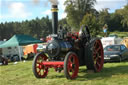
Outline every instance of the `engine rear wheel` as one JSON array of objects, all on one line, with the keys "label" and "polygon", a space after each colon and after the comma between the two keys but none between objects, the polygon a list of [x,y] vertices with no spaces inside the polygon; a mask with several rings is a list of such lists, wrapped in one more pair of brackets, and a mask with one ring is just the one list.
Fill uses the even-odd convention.
[{"label": "engine rear wheel", "polygon": [[77,55],[73,52],[68,52],[68,53],[65,58],[64,63],[64,72],[67,79],[75,79],[77,77],[79,69],[79,63]]},{"label": "engine rear wheel", "polygon": [[48,72],[48,68],[43,65],[42,62],[47,60],[48,59],[46,55],[42,52],[42,53],[37,54],[34,59],[33,62],[32,69],[33,67],[33,72],[35,76],[35,77],[40,78],[45,78],[47,76]]},{"label": "engine rear wheel", "polygon": [[94,70],[96,72],[100,72],[103,67],[104,61],[104,54],[102,44],[100,40],[101,39],[96,38],[92,40],[91,41],[88,47],[88,51],[86,52],[87,54],[87,56],[86,60],[87,58],[86,62],[87,61],[86,65],[88,70]]}]

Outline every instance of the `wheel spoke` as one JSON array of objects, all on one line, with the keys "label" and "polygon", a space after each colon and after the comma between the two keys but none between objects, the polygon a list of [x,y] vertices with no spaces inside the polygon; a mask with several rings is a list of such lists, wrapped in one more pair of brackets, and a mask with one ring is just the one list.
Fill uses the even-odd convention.
[{"label": "wheel spoke", "polygon": [[96,64],[98,68],[100,67],[100,63],[98,61]]},{"label": "wheel spoke", "polygon": [[35,67],[40,69],[40,67],[38,66]]},{"label": "wheel spoke", "polygon": [[96,48],[97,44],[97,40],[94,45]]},{"label": "wheel spoke", "polygon": [[68,71],[70,74],[71,69],[72,68],[68,67]]},{"label": "wheel spoke", "polygon": [[96,51],[94,51],[93,54],[93,56],[96,56]]},{"label": "wheel spoke", "polygon": [[71,54],[70,59],[70,60],[73,65],[74,59],[73,54],[72,56]]},{"label": "wheel spoke", "polygon": [[36,72],[39,74],[41,71],[41,69],[38,70],[40,71]]},{"label": "wheel spoke", "polygon": [[38,64],[40,64],[40,62],[35,63]]},{"label": "wheel spoke", "polygon": [[69,62],[67,67],[70,72],[71,64],[70,62]]},{"label": "wheel spoke", "polygon": [[71,69],[72,73],[74,73],[74,69],[73,68]]},{"label": "wheel spoke", "polygon": [[75,64],[75,60],[74,57],[72,62],[74,63],[71,64]]},{"label": "wheel spoke", "polygon": [[101,56],[98,56],[99,59],[101,59]]},{"label": "wheel spoke", "polygon": [[102,48],[98,47],[96,51],[96,52],[100,52],[98,51]]},{"label": "wheel spoke", "polygon": [[44,72],[48,72],[46,71],[49,69],[45,68]]},{"label": "wheel spoke", "polygon": [[71,59],[69,59],[68,63],[69,67],[72,63]]},{"label": "wheel spoke", "polygon": [[93,57],[94,61],[97,59],[97,56],[95,56]]}]

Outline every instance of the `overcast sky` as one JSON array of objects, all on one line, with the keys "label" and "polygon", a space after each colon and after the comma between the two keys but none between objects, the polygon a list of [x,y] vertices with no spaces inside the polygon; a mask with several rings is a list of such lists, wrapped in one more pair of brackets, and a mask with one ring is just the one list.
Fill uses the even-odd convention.
[{"label": "overcast sky", "polygon": [[[51,19],[51,5],[49,1],[47,0],[40,0],[40,2],[38,3],[33,3],[33,1],[31,0],[0,0],[0,23],[3,22],[19,21],[28,20],[35,19],[36,17],[40,18],[44,17],[48,15]],[[109,12],[111,13],[115,11],[117,9],[123,8],[124,4],[125,6],[128,0],[97,0],[97,4],[96,2],[95,7],[98,11],[104,8],[108,8],[110,9]],[[59,19],[61,19],[65,17],[66,17],[66,13],[64,12],[65,6],[63,4],[65,0],[58,0],[59,2]]]}]

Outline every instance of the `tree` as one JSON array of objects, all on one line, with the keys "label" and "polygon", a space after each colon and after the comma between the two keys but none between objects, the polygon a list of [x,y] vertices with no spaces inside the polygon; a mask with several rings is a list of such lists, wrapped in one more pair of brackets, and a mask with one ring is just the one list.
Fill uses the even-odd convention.
[{"label": "tree", "polygon": [[110,19],[108,23],[109,29],[109,31],[123,31],[122,28],[121,19],[122,21],[122,16],[116,13],[111,13],[110,15]]},{"label": "tree", "polygon": [[[108,8],[104,8],[106,9],[101,9],[103,10],[99,12],[99,16],[98,16],[100,27],[103,27],[106,23],[107,25],[110,19],[110,15],[108,11]],[[108,24],[108,26],[109,26],[109,25]]]},{"label": "tree", "polygon": [[71,29],[69,29],[70,28],[69,24],[67,22],[66,18],[62,18],[64,19],[59,20],[59,26],[62,26],[64,29],[66,26],[66,29],[67,27],[70,31]]},{"label": "tree", "polygon": [[62,26],[66,24],[68,24],[66,18],[62,18],[64,19],[59,20],[59,25],[63,25]]},{"label": "tree", "polygon": [[81,25],[86,26],[88,26],[89,29],[91,34],[92,34],[93,37],[97,35],[101,32],[101,30],[103,29],[99,28],[99,24],[97,23],[98,21],[94,15],[92,14],[86,14],[83,19],[81,23]]},{"label": "tree", "polygon": [[0,40],[4,39],[3,38],[3,34],[4,24],[2,22],[0,25]]},{"label": "tree", "polygon": [[0,26],[0,40],[7,39],[11,38],[13,35],[18,34],[25,34],[30,35],[34,37],[39,39],[40,38],[48,36],[48,33],[49,35],[52,31],[50,30],[52,30],[51,21],[48,16],[46,17],[44,17],[40,19],[38,18],[28,21],[28,20],[20,22],[9,22],[1,23]]},{"label": "tree", "polygon": [[82,20],[85,14],[90,13],[93,11],[94,13],[94,8],[93,7],[96,1],[97,0],[67,0],[65,1],[66,9],[65,10],[67,14],[67,21],[70,26],[76,29],[80,27],[80,23]]},{"label": "tree", "polygon": [[40,27],[41,31],[42,32],[40,32],[42,37],[45,37],[52,33],[52,22],[47,15],[46,19],[44,16],[41,20],[40,23],[41,29]]},{"label": "tree", "polygon": [[122,24],[124,28],[126,28],[127,31],[128,29],[128,5],[126,5],[126,7],[125,5],[123,9],[116,10],[116,13],[122,16],[121,24]]}]

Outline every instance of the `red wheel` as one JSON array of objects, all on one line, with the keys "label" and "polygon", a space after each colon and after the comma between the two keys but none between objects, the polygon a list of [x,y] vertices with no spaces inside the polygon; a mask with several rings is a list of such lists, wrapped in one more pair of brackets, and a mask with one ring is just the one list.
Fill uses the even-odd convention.
[{"label": "red wheel", "polygon": [[42,62],[47,60],[47,56],[43,53],[40,53],[36,55],[33,61],[33,67],[32,65],[33,69],[33,72],[35,76],[35,77],[40,78],[45,78],[47,76],[48,72],[48,68],[43,65]]},{"label": "red wheel", "polygon": [[87,63],[86,65],[88,70],[94,70],[96,72],[100,72],[103,67],[104,59],[104,54],[102,44],[100,40],[101,39],[95,39],[93,40],[92,40],[90,44],[87,48],[88,48],[88,51],[86,52],[87,54],[87,61],[86,59]]},{"label": "red wheel", "polygon": [[69,52],[66,56],[64,62],[64,72],[67,79],[75,79],[77,77],[79,69],[79,63],[77,55],[73,52]]},{"label": "red wheel", "polygon": [[97,72],[101,71],[102,67],[103,67],[104,59],[103,49],[102,44],[100,40],[96,40],[95,44],[94,44],[93,57],[95,67],[96,71]]}]

